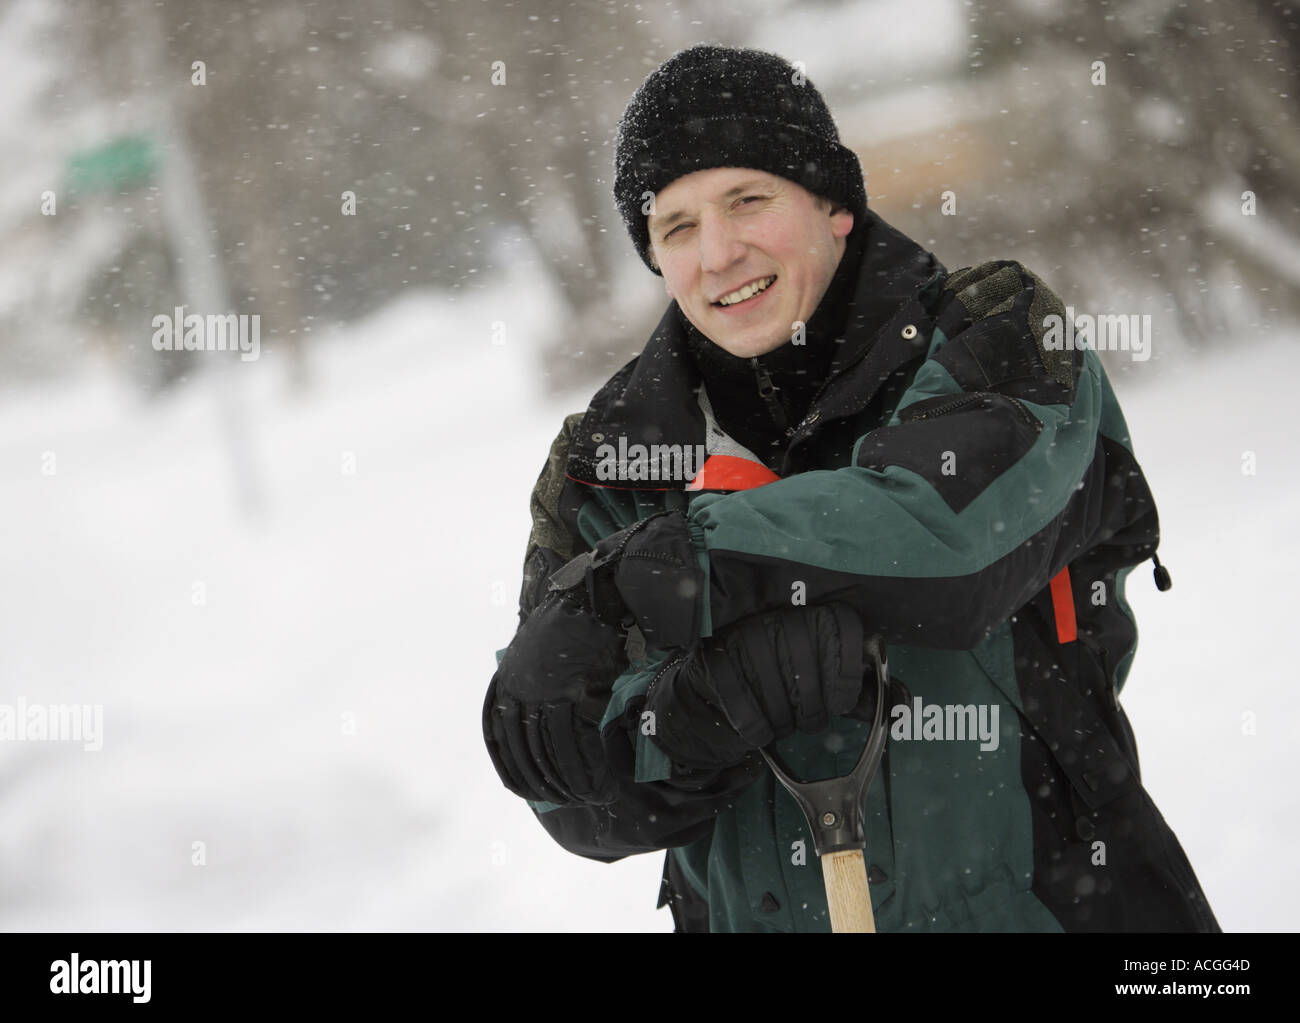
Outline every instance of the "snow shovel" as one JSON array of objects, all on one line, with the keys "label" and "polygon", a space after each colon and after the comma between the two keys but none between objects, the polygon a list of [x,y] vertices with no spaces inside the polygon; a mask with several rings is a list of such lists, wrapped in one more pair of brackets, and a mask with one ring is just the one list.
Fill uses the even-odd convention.
[{"label": "snow shovel", "polygon": [[875,933],[875,926],[864,856],[865,843],[864,804],[867,791],[883,755],[887,733],[885,722],[888,698],[889,676],[881,637],[869,637],[864,644],[867,661],[875,665],[877,693],[875,714],[868,740],[855,767],[848,775],[813,781],[796,780],[774,752],[760,750],[776,777],[799,804],[812,832],[815,850],[821,864],[833,933]]}]

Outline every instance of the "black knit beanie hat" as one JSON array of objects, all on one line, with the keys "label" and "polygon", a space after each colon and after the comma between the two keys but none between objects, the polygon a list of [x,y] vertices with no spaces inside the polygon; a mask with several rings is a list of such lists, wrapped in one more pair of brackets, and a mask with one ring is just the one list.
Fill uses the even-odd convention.
[{"label": "black knit beanie hat", "polygon": [[653,71],[634,94],[619,123],[615,157],[614,199],[640,256],[654,272],[660,273],[650,262],[645,193],[656,193],[687,173],[719,167],[742,167],[764,171],[796,182],[814,194],[846,206],[855,216],[855,226],[864,222],[867,199],[859,158],[840,143],[837,128],[820,93],[800,71],[780,56],[762,51],[703,44],[680,51]]}]

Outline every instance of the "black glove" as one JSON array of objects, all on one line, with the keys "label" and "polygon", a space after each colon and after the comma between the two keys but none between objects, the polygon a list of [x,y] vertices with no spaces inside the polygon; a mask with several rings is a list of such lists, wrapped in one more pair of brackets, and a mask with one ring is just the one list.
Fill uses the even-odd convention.
[{"label": "black glove", "polygon": [[857,611],[847,604],[837,602],[755,615],[735,623],[672,662],[656,677],[646,694],[645,711],[654,713],[652,738],[675,762],[690,768],[716,767],[739,762],[746,754],[797,732],[815,734],[828,730],[832,715],[866,716],[866,689],[874,710],[875,682],[865,685],[864,629]]},{"label": "black glove", "polygon": [[487,750],[505,787],[526,799],[564,805],[613,802],[617,795],[617,784],[606,764],[599,727],[615,679],[627,666],[624,631],[603,622],[571,598],[559,593],[548,595],[517,631],[489,686],[481,718]]},{"label": "black glove", "polygon": [[613,625],[637,623],[649,646],[665,649],[691,647],[700,633],[704,593],[704,573],[699,567],[685,516],[678,511],[655,514],[599,541],[592,550],[573,559],[550,577],[551,590],[565,592],[591,609],[604,622]]}]

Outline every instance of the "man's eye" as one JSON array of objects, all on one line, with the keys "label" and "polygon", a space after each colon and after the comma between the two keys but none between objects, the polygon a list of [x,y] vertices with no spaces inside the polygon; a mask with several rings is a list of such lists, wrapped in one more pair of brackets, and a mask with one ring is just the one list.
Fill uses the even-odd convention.
[{"label": "man's eye", "polygon": [[[690,223],[683,223],[666,232],[663,236],[665,240],[671,237],[679,231],[690,227]],[[767,197],[759,195],[752,195],[736,200],[736,205],[745,204],[752,200],[761,201]]]}]

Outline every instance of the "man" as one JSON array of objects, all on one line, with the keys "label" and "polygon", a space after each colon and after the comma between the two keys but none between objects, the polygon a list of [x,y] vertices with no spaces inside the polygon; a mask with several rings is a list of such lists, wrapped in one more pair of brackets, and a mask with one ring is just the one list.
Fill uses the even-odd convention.
[{"label": "man", "polygon": [[1134,654],[1137,633],[1123,593],[1127,574],[1158,546],[1156,507],[1130,447],[1124,419],[1094,351],[1057,350],[1044,325],[1064,304],[1019,263],[995,262],[953,273],[868,209],[861,171],[814,86],[779,56],[697,45],[655,69],[632,98],[619,129],[614,194],[635,246],[674,299],[644,350],[565,423],[534,489],[517,636],[503,654],[483,708],[485,740],[499,774],[564,848],[599,861],[667,849],[661,905],[670,904],[678,930],[828,931],[827,903],[805,820],[757,753],[768,746],[804,778],[845,774],[858,759],[875,705],[864,682],[864,638],[877,633],[890,645],[890,744],[866,802],[868,875],[878,931],[1211,931],[1219,928],[1183,851],[1140,784],[1135,742],[1117,698]]}]

